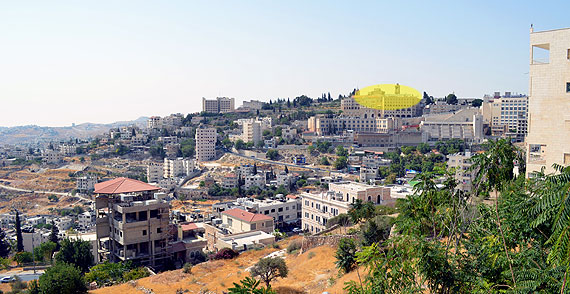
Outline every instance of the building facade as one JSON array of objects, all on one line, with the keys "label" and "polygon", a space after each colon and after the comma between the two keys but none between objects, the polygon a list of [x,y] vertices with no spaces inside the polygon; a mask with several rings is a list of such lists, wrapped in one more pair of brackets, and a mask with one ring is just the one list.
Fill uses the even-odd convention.
[{"label": "building facade", "polygon": [[210,99],[202,98],[202,108],[203,112],[210,113],[224,113],[231,112],[235,111],[235,98],[222,97],[218,97],[215,99]]},{"label": "building facade", "polygon": [[196,159],[198,162],[209,161],[214,159],[216,155],[216,150],[215,150],[217,135],[216,129],[214,128],[199,127],[196,130],[195,140],[196,144]]},{"label": "building facade", "polygon": [[526,140],[527,150],[527,159],[526,170],[528,176],[544,167],[546,172],[554,172],[552,164],[570,165],[570,136],[564,135],[570,133],[570,28],[538,32],[530,32],[530,61],[529,84],[529,128]]},{"label": "building facade", "polygon": [[329,191],[317,194],[307,193],[301,194],[302,202],[302,229],[306,230],[311,233],[318,233],[326,229],[327,220],[342,213],[347,213],[350,208],[350,205],[358,199],[376,204],[384,204],[391,201],[390,193],[391,189],[387,187],[377,186],[372,186],[360,183],[352,182],[339,182],[337,183],[329,183]]}]

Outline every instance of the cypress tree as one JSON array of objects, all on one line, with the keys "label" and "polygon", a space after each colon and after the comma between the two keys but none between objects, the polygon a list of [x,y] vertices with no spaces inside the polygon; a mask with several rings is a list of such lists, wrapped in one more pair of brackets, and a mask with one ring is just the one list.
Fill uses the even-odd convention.
[{"label": "cypress tree", "polygon": [[19,215],[19,212],[16,210],[15,226],[17,242],[16,250],[17,252],[21,252],[24,251],[23,240],[21,228],[21,223]]}]

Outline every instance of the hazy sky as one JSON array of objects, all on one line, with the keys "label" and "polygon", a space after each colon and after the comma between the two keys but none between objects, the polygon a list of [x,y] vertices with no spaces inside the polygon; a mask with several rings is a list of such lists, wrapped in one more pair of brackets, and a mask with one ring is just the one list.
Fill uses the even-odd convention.
[{"label": "hazy sky", "polygon": [[539,1],[458,1],[436,1],[208,1],[0,1],[0,127],[29,124],[61,126],[73,123],[130,120],[143,116],[196,112],[201,109],[201,97],[227,96],[236,98],[236,106],[249,99],[269,100],[279,97],[294,97],[304,94],[315,97],[326,91],[336,98],[339,93],[348,93],[352,88],[384,83],[401,83],[439,97],[454,91],[459,97],[478,97],[498,90],[526,93],[528,88],[529,27],[532,22],[536,31],[570,26],[570,1],[551,2]]}]

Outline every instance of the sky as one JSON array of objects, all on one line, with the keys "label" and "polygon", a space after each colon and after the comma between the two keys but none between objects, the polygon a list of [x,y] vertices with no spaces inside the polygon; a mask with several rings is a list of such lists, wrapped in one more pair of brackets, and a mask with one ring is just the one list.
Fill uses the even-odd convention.
[{"label": "sky", "polygon": [[86,122],[101,123],[136,119],[142,116],[197,112],[201,110],[201,98],[235,97],[237,107],[245,100],[267,100],[305,95],[315,98],[328,91],[335,98],[356,88],[385,83],[401,83],[439,98],[453,92],[459,97],[479,97],[495,91],[528,92],[529,44],[530,23],[538,31],[570,27],[570,1],[551,2],[543,1],[277,1],[101,1],[0,1],[0,126],[34,125],[49,126],[67,126]]}]

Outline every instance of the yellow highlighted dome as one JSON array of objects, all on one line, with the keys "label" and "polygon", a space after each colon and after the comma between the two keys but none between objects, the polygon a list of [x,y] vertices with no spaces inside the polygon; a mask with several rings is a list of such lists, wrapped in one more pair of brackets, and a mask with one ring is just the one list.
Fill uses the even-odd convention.
[{"label": "yellow highlighted dome", "polygon": [[419,103],[422,98],[420,92],[413,88],[407,86],[396,84],[381,84],[379,85],[369,86],[357,91],[354,96],[354,100],[362,106],[374,109],[385,110],[396,110],[409,108]]}]

